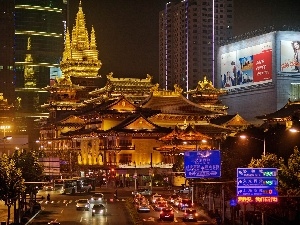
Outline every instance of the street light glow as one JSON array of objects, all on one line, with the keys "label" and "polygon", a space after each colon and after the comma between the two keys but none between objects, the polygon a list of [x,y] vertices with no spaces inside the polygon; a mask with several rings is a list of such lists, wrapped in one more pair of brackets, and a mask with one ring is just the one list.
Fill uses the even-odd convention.
[{"label": "street light glow", "polygon": [[266,147],[265,138],[263,139],[261,139],[254,137],[243,135],[238,136],[242,139],[245,139],[250,138],[258,140],[263,142],[263,156],[267,155],[266,154]]}]

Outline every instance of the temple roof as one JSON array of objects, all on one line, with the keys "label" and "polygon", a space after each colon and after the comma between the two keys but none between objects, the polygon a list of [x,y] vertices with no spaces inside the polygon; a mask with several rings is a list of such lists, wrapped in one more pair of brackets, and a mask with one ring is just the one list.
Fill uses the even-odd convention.
[{"label": "temple roof", "polygon": [[136,78],[115,78],[113,77],[113,73],[109,73],[107,76],[107,82],[105,86],[106,87],[96,89],[88,93],[90,94],[88,95],[95,96],[88,100],[90,102],[96,103],[100,100],[104,98],[113,97],[117,97],[121,95],[126,95],[126,98],[132,102],[136,104],[141,102],[145,100],[146,98],[150,96],[151,92],[151,87],[153,87],[152,81],[152,77],[148,73],[146,78],[142,79]]},{"label": "temple roof", "polygon": [[288,103],[280,109],[272,113],[260,116],[257,116],[256,118],[264,120],[287,121],[291,120],[293,116],[300,113],[300,101],[296,101],[292,102],[293,101],[288,101]]},{"label": "temple roof", "polygon": [[250,123],[248,122],[238,114],[233,114],[235,115],[225,115],[214,118],[213,118],[209,121],[214,124],[220,125],[226,127],[246,127],[250,125]]},{"label": "temple roof", "polygon": [[152,95],[146,102],[141,105],[141,107],[145,108],[149,108],[157,110],[160,109],[161,113],[170,114],[180,114],[187,115],[191,114],[200,116],[213,117],[217,115],[222,115],[225,113],[223,112],[214,111],[208,110],[208,109],[190,101],[184,97],[181,93],[175,90],[176,91],[161,91],[155,90]]}]

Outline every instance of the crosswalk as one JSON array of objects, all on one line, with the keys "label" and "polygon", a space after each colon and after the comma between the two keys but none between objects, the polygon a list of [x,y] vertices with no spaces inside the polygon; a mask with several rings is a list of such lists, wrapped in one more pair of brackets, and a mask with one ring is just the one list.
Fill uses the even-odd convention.
[{"label": "crosswalk", "polygon": [[[54,200],[48,201],[44,199],[36,202],[42,205],[57,204],[62,204],[67,206],[68,205],[72,205],[72,204],[76,205],[76,203],[77,203],[79,199],[77,200],[69,200],[71,199],[67,200],[68,199],[63,200]],[[109,202],[118,201],[125,201],[125,199],[120,199],[114,200],[110,199],[106,199],[104,202],[100,202],[98,203],[103,203],[105,204]],[[90,204],[92,205],[95,204],[91,202]]]}]

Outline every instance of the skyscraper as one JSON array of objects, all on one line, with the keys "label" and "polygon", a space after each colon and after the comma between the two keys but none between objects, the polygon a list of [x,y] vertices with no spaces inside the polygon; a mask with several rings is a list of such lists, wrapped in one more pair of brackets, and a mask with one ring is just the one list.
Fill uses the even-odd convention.
[{"label": "skyscraper", "polygon": [[9,103],[12,103],[15,97],[14,96],[14,65],[14,1],[6,0],[0,0],[0,34],[1,32],[0,39],[0,90],[4,95],[6,99],[8,99]]},{"label": "skyscraper", "polygon": [[[33,76],[31,88],[42,88],[48,85],[50,80],[51,75],[54,76],[58,75],[58,68],[63,49],[64,35],[66,29],[67,9],[67,0],[45,0],[41,1],[35,0],[0,0],[1,23],[0,28],[1,32],[0,43],[1,47],[0,60],[0,71],[1,89],[4,93],[4,96],[11,104],[21,93],[14,94],[15,88],[30,88],[26,84],[24,73],[27,66],[32,66],[33,71],[32,76]],[[27,54],[31,54],[32,60],[29,62],[25,60]],[[28,47],[28,41],[30,37],[30,50]]]},{"label": "skyscraper", "polygon": [[216,70],[215,59],[218,42],[226,39],[232,36],[233,14],[233,0],[184,0],[167,3],[164,10],[160,12],[159,19],[159,83],[162,88],[167,89],[173,89],[176,83],[185,91],[195,88],[199,80],[203,80],[205,75],[208,79],[214,81]]}]

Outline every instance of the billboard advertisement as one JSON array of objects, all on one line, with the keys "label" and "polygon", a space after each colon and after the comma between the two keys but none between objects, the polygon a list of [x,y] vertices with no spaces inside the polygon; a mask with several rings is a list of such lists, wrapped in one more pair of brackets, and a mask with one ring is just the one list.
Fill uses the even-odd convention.
[{"label": "billboard advertisement", "polygon": [[251,85],[262,82],[272,82],[272,42],[267,42],[262,44],[261,44],[238,50],[227,53],[221,54],[221,88],[232,88]]},{"label": "billboard advertisement", "polygon": [[285,40],[281,40],[281,46],[280,44],[281,54],[281,72],[296,73],[300,73],[300,38],[299,36],[299,40],[293,40],[289,41]]}]

